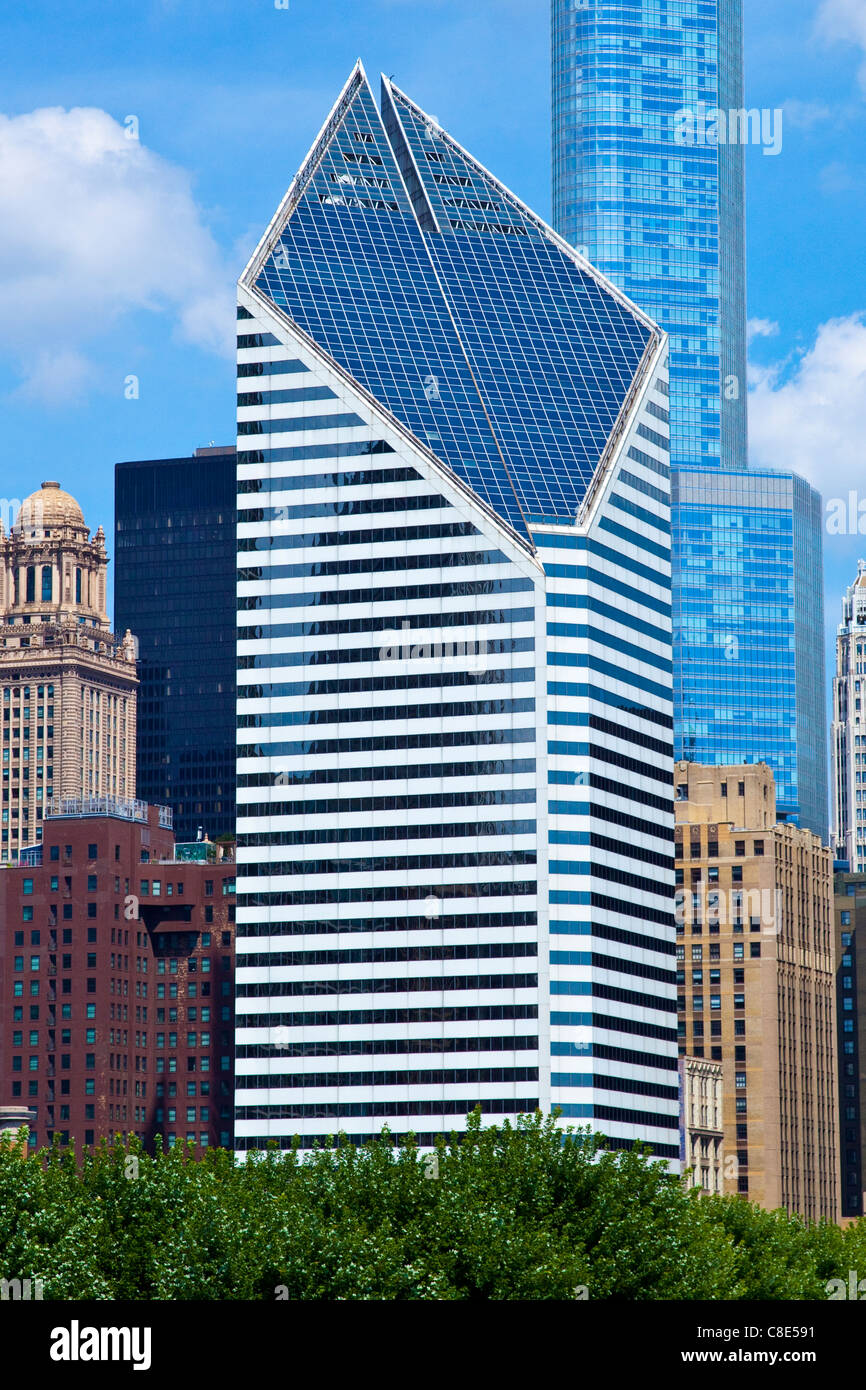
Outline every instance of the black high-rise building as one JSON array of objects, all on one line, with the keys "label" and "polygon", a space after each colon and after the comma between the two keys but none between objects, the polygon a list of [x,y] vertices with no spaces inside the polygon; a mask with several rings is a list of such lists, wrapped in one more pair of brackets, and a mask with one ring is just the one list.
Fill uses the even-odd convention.
[{"label": "black high-rise building", "polygon": [[143,800],[173,807],[175,835],[179,841],[195,839],[200,826],[212,838],[235,829],[236,450],[228,446],[197,449],[192,457],[117,463],[115,473],[115,622],[129,628],[138,641],[139,666],[137,794]]}]

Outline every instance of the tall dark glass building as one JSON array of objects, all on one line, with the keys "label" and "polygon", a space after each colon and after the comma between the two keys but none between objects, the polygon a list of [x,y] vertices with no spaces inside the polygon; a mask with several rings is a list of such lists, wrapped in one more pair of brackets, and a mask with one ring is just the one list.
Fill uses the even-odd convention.
[{"label": "tall dark glass building", "polygon": [[194,840],[200,827],[212,838],[235,830],[235,448],[200,448],[190,457],[118,463],[115,472],[115,620],[131,630],[138,643],[140,683],[138,709],[137,792],[144,801],[172,806],[176,838]]},{"label": "tall dark glass building", "polygon": [[554,225],[668,332],[670,343],[675,726],[676,756],[712,764],[768,761],[777,779],[779,813],[827,837],[827,765],[824,708],[821,499],[801,478],[747,474],[747,447],[744,141],[765,139],[767,126],[743,105],[742,0],[552,0]]}]

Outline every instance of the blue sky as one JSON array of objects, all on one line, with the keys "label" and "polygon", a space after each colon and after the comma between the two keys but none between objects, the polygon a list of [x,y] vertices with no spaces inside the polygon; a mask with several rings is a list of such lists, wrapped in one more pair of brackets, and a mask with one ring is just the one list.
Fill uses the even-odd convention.
[{"label": "blue sky", "polygon": [[[280,9],[272,0],[29,0],[0,19],[0,399],[3,421],[2,499],[21,498],[46,478],[57,478],[80,499],[89,523],[113,526],[113,464],[120,459],[182,455],[200,444],[233,439],[233,284],[359,54],[374,78],[382,68],[521,196],[545,216],[550,216],[549,0],[298,0]],[[775,158],[747,149],[749,314],[754,323],[751,417],[754,463],[798,468],[830,498],[866,488],[866,256],[862,253],[866,200],[866,7],[862,0],[746,0],[747,104],[785,110],[782,152]],[[837,620],[839,597],[866,538],[825,535],[829,634]],[[137,378],[137,398],[127,398],[129,377]]]}]

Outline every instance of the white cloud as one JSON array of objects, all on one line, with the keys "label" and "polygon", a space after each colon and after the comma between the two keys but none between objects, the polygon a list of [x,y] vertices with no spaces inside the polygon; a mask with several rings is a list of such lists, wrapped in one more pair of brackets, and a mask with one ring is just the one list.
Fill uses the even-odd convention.
[{"label": "white cloud", "polygon": [[838,111],[823,101],[808,101],[792,98],[783,103],[784,120],[786,125],[807,131],[828,120],[834,120],[838,118]]},{"label": "white cloud", "polygon": [[766,319],[756,318],[751,318],[747,324],[747,337],[749,344],[757,338],[768,338],[776,336],[779,331],[779,327],[778,323]]},{"label": "white cloud", "polygon": [[821,195],[827,198],[861,192],[863,185],[863,167],[853,164],[847,164],[839,160],[829,163],[820,170],[818,178]]},{"label": "white cloud", "polygon": [[[820,38],[828,42],[840,41],[851,43],[866,51],[866,7],[861,0],[822,0],[815,21],[816,32]],[[859,79],[862,87],[866,88],[866,62],[859,71]]]},{"label": "white cloud", "polygon": [[62,348],[56,351],[49,350],[40,352],[28,363],[27,374],[23,382],[12,394],[12,398],[28,402],[49,403],[60,406],[77,403],[97,384],[98,376],[93,364],[82,354],[71,348]]},{"label": "white cloud", "polygon": [[861,0],[822,0],[816,18],[816,25],[822,36],[829,40],[840,40],[854,42],[866,49],[866,11]]},{"label": "white cloud", "polygon": [[65,382],[77,374],[79,389],[89,381],[80,350],[127,314],[142,309],[172,314],[179,336],[208,350],[229,354],[234,333],[232,279],[195,203],[187,174],[147,149],[106,112],[91,108],[45,108],[18,117],[0,117],[0,351],[12,357],[25,379],[25,391],[51,390],[51,357]]},{"label": "white cloud", "polygon": [[803,475],[827,497],[845,494],[849,488],[863,489],[866,472],[866,312],[828,321],[819,328],[813,346],[791,359],[765,367],[750,366],[750,456],[753,466],[793,470]]}]

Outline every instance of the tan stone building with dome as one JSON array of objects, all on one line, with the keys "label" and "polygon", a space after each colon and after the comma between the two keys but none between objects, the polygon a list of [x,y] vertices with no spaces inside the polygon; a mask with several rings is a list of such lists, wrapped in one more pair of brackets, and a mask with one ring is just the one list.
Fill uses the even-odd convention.
[{"label": "tan stone building with dome", "polygon": [[106,607],[108,559],[102,525],[91,538],[79,504],[55,482],[49,481],[24,501],[8,537],[0,524],[0,702],[2,706],[2,815],[0,819],[0,862],[17,862],[20,849],[41,842],[43,817],[49,804],[62,798],[135,797],[137,680],[134,641],[128,631],[122,639],[111,633]]}]

